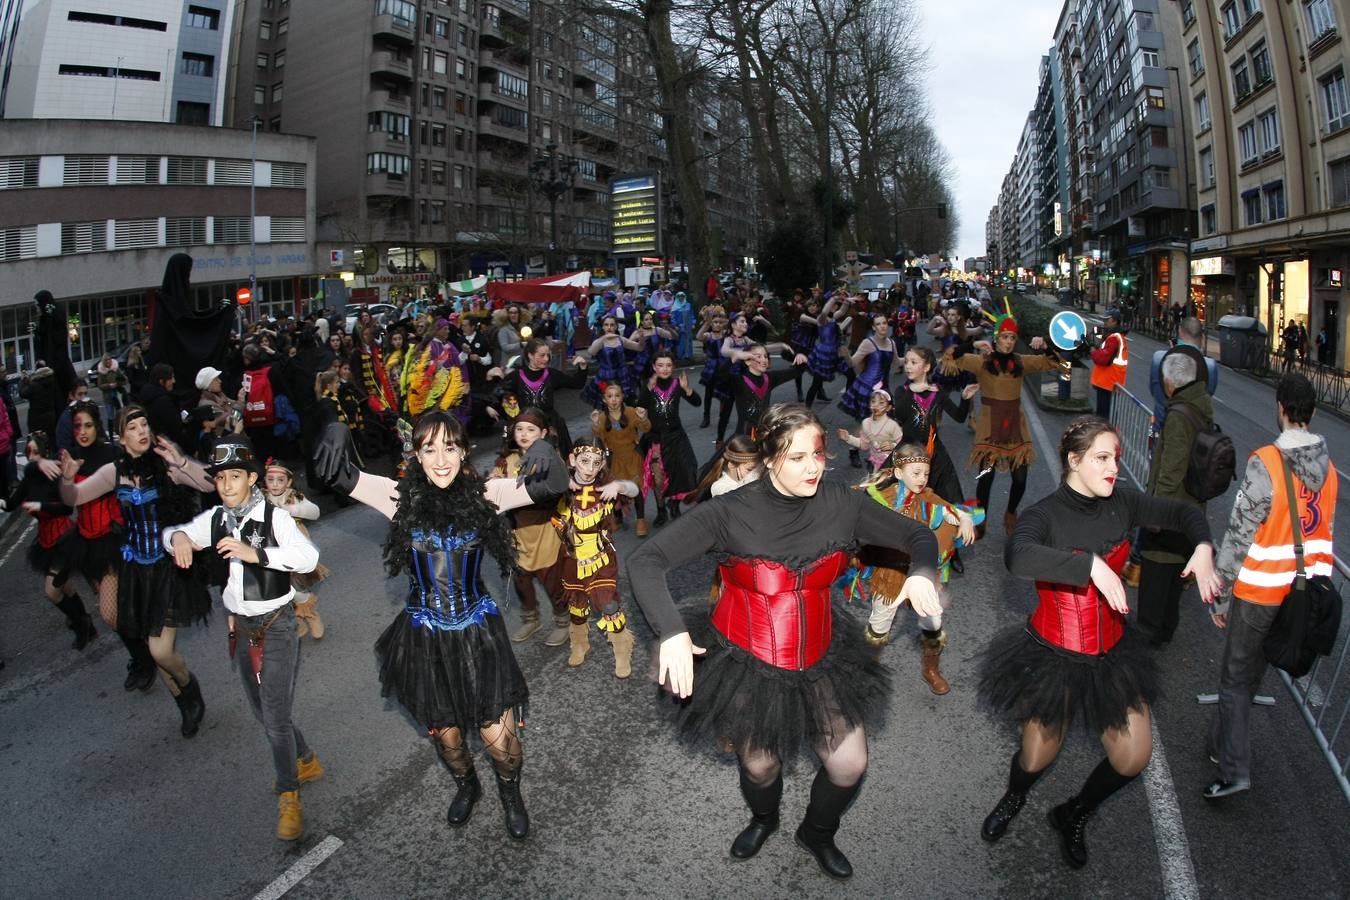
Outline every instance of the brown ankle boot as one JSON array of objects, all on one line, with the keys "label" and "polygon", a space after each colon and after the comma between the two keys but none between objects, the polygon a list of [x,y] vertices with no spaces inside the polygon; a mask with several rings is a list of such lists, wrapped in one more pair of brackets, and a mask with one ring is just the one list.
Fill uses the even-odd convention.
[{"label": "brown ankle boot", "polygon": [[939,666],[939,659],[947,641],[946,631],[940,631],[937,637],[931,638],[926,635],[920,637],[922,652],[922,676],[924,680],[930,687],[934,694],[943,695],[950,691],[950,685],[941,673]]},{"label": "brown ankle boot", "polygon": [[625,630],[609,634],[608,639],[613,648],[615,656],[615,676],[620,679],[627,679],[631,674],[631,659],[634,641],[631,631]]},{"label": "brown ankle boot", "polygon": [[298,636],[304,636],[307,632],[315,641],[323,639],[325,632],[324,625],[317,610],[318,597],[313,594],[307,594],[308,599],[294,602]]},{"label": "brown ankle boot", "polygon": [[569,625],[568,631],[571,645],[571,649],[567,664],[571,667],[578,667],[584,662],[589,651],[589,635],[588,631],[589,623],[585,622],[579,624],[574,622]]}]

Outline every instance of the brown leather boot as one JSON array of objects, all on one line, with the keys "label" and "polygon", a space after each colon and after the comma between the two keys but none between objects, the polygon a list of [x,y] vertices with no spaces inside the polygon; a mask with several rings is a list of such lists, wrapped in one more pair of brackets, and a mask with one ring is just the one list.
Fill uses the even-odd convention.
[{"label": "brown leather boot", "polygon": [[589,651],[588,621],[583,623],[570,623],[568,631],[571,645],[570,654],[566,664],[570,667],[578,667],[584,662]]},{"label": "brown leather boot", "polygon": [[627,679],[631,674],[631,661],[634,639],[630,631],[626,629],[624,630],[608,634],[608,639],[613,648],[615,656],[615,676],[620,679]]},{"label": "brown leather boot", "polygon": [[941,673],[939,666],[939,659],[947,641],[946,631],[939,631],[937,637],[930,637],[925,634],[920,639],[922,650],[922,676],[924,680],[930,687],[934,694],[943,695],[950,691],[950,685]]},{"label": "brown leather boot", "polygon": [[558,613],[553,614],[553,626],[544,641],[545,645],[551,647],[559,647],[568,642],[569,636],[570,617],[566,612]]},{"label": "brown leather boot", "polygon": [[307,632],[315,641],[323,639],[325,632],[324,625],[317,610],[318,597],[312,593],[307,595],[307,600],[294,602],[298,636],[303,636]]},{"label": "brown leather boot", "polygon": [[646,537],[649,532],[648,522],[644,518],[638,518],[636,521],[636,537]]}]

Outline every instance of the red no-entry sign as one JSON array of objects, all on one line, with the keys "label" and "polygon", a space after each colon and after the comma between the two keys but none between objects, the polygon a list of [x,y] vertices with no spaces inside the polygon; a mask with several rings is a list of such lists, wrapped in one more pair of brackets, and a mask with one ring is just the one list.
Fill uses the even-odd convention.
[{"label": "red no-entry sign", "polygon": [[236,298],[239,305],[247,306],[251,302],[252,296],[251,290],[248,288],[239,288],[236,293]]}]

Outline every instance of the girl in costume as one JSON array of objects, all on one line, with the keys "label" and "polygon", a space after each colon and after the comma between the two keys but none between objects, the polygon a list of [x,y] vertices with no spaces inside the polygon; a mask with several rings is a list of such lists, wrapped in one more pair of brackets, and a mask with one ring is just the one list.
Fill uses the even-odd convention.
[{"label": "girl in costume", "polygon": [[[865,486],[868,495],[878,503],[928,527],[934,532],[938,542],[938,571],[941,584],[948,584],[951,572],[950,559],[956,548],[969,545],[975,541],[975,526],[985,518],[982,509],[951,503],[929,488],[930,461],[925,446],[904,443],[893,453],[880,480]],[[869,644],[879,647],[889,643],[894,619],[899,609],[897,601],[907,575],[909,561],[904,555],[880,548],[864,547],[844,579],[848,596],[862,601],[870,592],[871,610],[865,636]],[[947,642],[942,613],[921,617],[922,677],[935,694],[942,695],[951,689],[940,670],[939,661]],[[941,597],[944,610],[950,595],[943,591]]]},{"label": "girl in costume", "polygon": [[1028,509],[1020,518],[1004,550],[1010,574],[1034,580],[1039,603],[1027,622],[1020,622],[997,635],[983,653],[979,693],[982,706],[1014,718],[1021,726],[1021,746],[1011,759],[1007,790],[982,825],[982,837],[989,842],[1000,839],[1025,802],[1030,789],[1058,754],[1070,727],[1077,723],[1100,738],[1106,753],[1076,796],[1049,811],[1050,825],[1059,832],[1064,859],[1076,869],[1089,861],[1084,827],[1101,802],[1133,780],[1149,761],[1152,751],[1150,708],[1158,689],[1155,661],[1145,641],[1126,622],[1128,598],[1118,573],[1128,557],[1132,530],[1141,526],[1181,532],[1195,548],[1182,575],[1194,574],[1202,598],[1210,603],[1221,591],[1207,519],[1198,507],[1118,486],[1120,441],[1112,425],[1091,415],[1074,419],[1060,441],[1059,456],[1063,472],[1060,488]]},{"label": "girl in costume", "polygon": [[533,407],[543,413],[560,455],[566,455],[571,448],[571,438],[565,421],[557,411],[554,401],[555,391],[561,388],[580,389],[586,384],[587,359],[579,354],[571,361],[578,370],[569,373],[549,366],[551,355],[549,343],[541,338],[530,338],[523,346],[524,365],[503,375],[500,368],[491,369],[486,377],[502,379],[500,408],[488,407],[488,413],[495,421],[504,416],[511,420],[522,409]]},{"label": "girl in costume", "polygon": [[903,430],[903,442],[917,444],[925,448],[931,464],[929,481],[940,496],[961,498],[966,496],[961,487],[957,470],[941,439],[940,428],[944,413],[959,422],[965,422],[970,412],[970,399],[979,391],[978,384],[968,385],[962,390],[960,403],[953,402],[949,392],[936,386],[932,380],[939,363],[932,350],[926,347],[912,347],[904,356],[903,369],[907,381],[896,393],[893,415]]},{"label": "girl in costume", "polygon": [[[553,610],[553,628],[544,640],[545,646],[556,647],[567,643],[570,620],[561,589],[561,540],[551,521],[555,505],[546,503],[515,509],[509,514],[518,549],[517,566],[512,579],[520,605],[520,626],[512,635],[512,642],[524,642],[541,628],[538,596],[535,589],[535,581],[542,583]],[[523,410],[507,425],[503,450],[494,467],[492,477],[518,477],[526,455],[533,443],[549,439],[549,421],[542,411],[531,407]]]},{"label": "girl in costume", "polygon": [[[718,372],[722,389],[717,393],[721,401],[719,408],[716,441],[719,446],[723,443],[737,394],[736,384],[745,370],[745,359],[755,342],[748,336],[751,321],[742,313],[735,313],[730,320],[730,333],[725,336],[719,349],[720,356]],[[739,427],[734,433],[743,433]]]},{"label": "girl in costume", "polygon": [[[770,360],[770,348],[760,344],[751,344],[745,351],[736,351],[735,357],[744,368],[741,374],[731,379],[730,386],[734,400],[737,414],[736,434],[751,434],[764,411],[769,408],[771,391],[777,386],[793,379],[797,371],[806,364],[806,358],[798,353],[792,360],[792,368],[769,372]],[[791,353],[784,344],[773,344],[771,348]]]},{"label": "girl in costume", "polygon": [[1016,353],[1018,326],[1009,309],[1005,314],[990,317],[996,321],[996,342],[977,341],[974,346],[980,355],[965,353],[965,346],[959,343],[949,347],[944,356],[943,371],[952,376],[965,372],[975,377],[981,396],[981,410],[971,451],[970,466],[977,471],[977,501],[981,508],[988,510],[994,476],[997,471],[1009,472],[1012,481],[1004,521],[1005,529],[1010,535],[1017,522],[1017,509],[1025,492],[1029,467],[1034,458],[1034,447],[1021,404],[1023,379],[1026,373],[1058,370],[1062,364],[1050,352],[1040,335],[1030,340],[1031,349],[1047,352],[1034,355]]},{"label": "girl in costume", "polygon": [[[818,337],[820,326],[818,321],[821,309],[819,301],[814,295],[809,301],[803,301],[802,293],[799,288],[785,310],[788,327],[788,344],[794,354],[801,354],[808,357],[808,361]],[[797,402],[804,402],[802,379],[806,372],[804,368],[796,371],[795,380]]]},{"label": "girl in costume", "polygon": [[702,405],[700,397],[689,384],[687,372],[681,371],[677,379],[674,373],[676,359],[672,351],[659,351],[653,359],[653,375],[640,386],[639,405],[645,410],[651,429],[646,436],[641,486],[643,496],[650,490],[656,499],[657,514],[652,526],[660,528],[670,518],[679,518],[681,501],[696,488],[698,464],[688,435],[681,421],[681,404],[686,402],[695,407]]},{"label": "girl in costume", "polygon": [[670,310],[670,322],[679,334],[674,352],[677,361],[683,361],[688,362],[693,360],[694,332],[694,311],[687,295],[683,290],[675,293]]},{"label": "girl in costume", "polygon": [[[689,702],[681,708],[681,725],[687,733],[730,741],[739,758],[741,789],[753,815],[750,823],[732,842],[733,857],[752,858],[778,826],[783,764],[806,744],[821,760],[796,840],[832,878],[849,878],[853,866],[833,842],[843,814],[858,792],[867,767],[865,719],[889,701],[889,678],[861,639],[861,629],[834,627],[829,588],[847,567],[850,550],[860,542],[909,551],[912,563],[900,600],[909,600],[921,616],[940,612],[935,585],[938,546],[929,528],[897,515],[842,484],[823,481],[827,459],[824,427],[808,407],[781,403],[768,410],[757,431],[756,445],[765,476],[710,503],[701,504],[642,545],[629,562],[628,573],[635,596],[660,639],[658,681]],[[707,651],[695,685],[693,659],[697,648],[666,584],[670,571],[710,553],[716,554],[725,587],[705,631]]]},{"label": "girl in costume", "polygon": [[402,377],[402,373],[409,350],[407,332],[401,327],[395,327],[386,332],[383,350],[383,361],[386,379],[393,386],[396,393],[398,407],[401,411],[406,399]]},{"label": "girl in costume", "polygon": [[855,453],[864,451],[867,455],[866,464],[869,474],[880,470],[904,435],[901,426],[890,416],[893,406],[890,394],[878,386],[869,399],[870,416],[861,422],[859,434],[855,436],[843,427],[837,430],[838,438],[850,446]]},{"label": "girl in costume", "polygon": [[[860,422],[867,416],[870,397],[873,390],[879,387],[889,393],[889,379],[896,358],[895,346],[890,336],[890,324],[884,315],[876,314],[871,317],[872,333],[861,341],[850,362],[857,377],[838,401],[839,408]],[[850,449],[850,458],[856,467],[860,464],[858,450]]]},{"label": "girl in costume", "polygon": [[[275,459],[268,459],[264,472],[263,493],[267,502],[286,511],[294,519],[299,532],[308,540],[310,536],[304,522],[317,520],[320,514],[319,507],[307,498],[295,487],[293,473],[287,465]],[[320,562],[313,571],[292,574],[290,581],[295,592],[292,603],[296,620],[296,633],[299,638],[309,635],[315,640],[322,640],[325,634],[325,626],[317,609],[318,598],[313,589],[328,577],[329,569]]]},{"label": "girl in costume", "polygon": [[630,676],[633,638],[621,606],[617,583],[619,570],[617,552],[610,538],[610,525],[619,496],[638,497],[638,486],[631,481],[610,479],[607,473],[608,451],[600,437],[587,437],[575,442],[569,457],[572,479],[569,491],[558,503],[554,524],[562,538],[565,556],[562,562],[562,591],[571,617],[569,631],[571,650],[567,663],[571,667],[581,666],[589,651],[589,618],[593,610],[598,616],[597,627],[606,635],[615,653],[615,676],[621,680]]},{"label": "girl in costume", "polygon": [[519,787],[523,755],[518,728],[528,693],[500,613],[480,574],[486,552],[509,574],[516,557],[514,539],[502,512],[543,502],[565,490],[567,472],[547,442],[536,442],[525,456],[521,478],[481,480],[468,463],[469,448],[463,426],[448,410],[431,410],[418,419],[412,434],[414,460],[403,479],[396,481],[359,471],[353,458],[349,432],[340,422],[327,425],[316,450],[315,470],[338,491],[375,509],[392,520],[383,555],[390,575],[409,572],[407,603],[375,644],[384,696],[394,696],[436,741],[438,751],[458,786],[447,813],[448,823],[457,826],[467,822],[481,793],[466,735],[476,729],[491,755],[510,838],[525,839],[530,825]]},{"label": "girl in costume", "polygon": [[[829,402],[830,398],[825,394],[823,385],[834,380],[835,376],[848,370],[848,361],[841,352],[842,340],[840,322],[849,316],[853,298],[840,295],[827,301],[817,317],[818,327],[817,337],[808,361],[808,366],[812,375],[812,382],[807,392],[805,401],[809,406],[818,400]],[[813,301],[819,296],[813,292]]]},{"label": "girl in costume", "polygon": [[406,399],[404,410],[407,419],[413,422],[424,413],[436,409],[450,411],[463,424],[467,423],[470,415],[470,386],[468,369],[457,348],[450,339],[450,321],[440,317],[423,335],[417,346],[407,353],[401,374],[401,390]]},{"label": "girl in costume", "polygon": [[634,332],[633,338],[641,347],[632,360],[631,367],[639,386],[651,375],[651,361],[657,353],[672,350],[679,334],[671,327],[668,314],[664,312],[652,312],[645,318],[641,327]]},{"label": "girl in costume", "polygon": [[51,441],[45,432],[38,430],[29,432],[25,453],[27,461],[21,477],[0,507],[8,511],[21,510],[37,520],[37,533],[27,553],[29,566],[43,577],[44,591],[46,598],[65,615],[68,627],[75,635],[73,650],[83,650],[97,635],[97,631],[79,595],[70,581],[71,571],[69,544],[79,539],[71,517],[72,508],[61,501],[58,484],[44,472],[41,462],[52,458]]},{"label": "girl in costume", "polygon": [[702,343],[705,357],[704,365],[699,377],[699,383],[704,386],[702,428],[709,428],[714,394],[725,402],[729,400],[729,394],[725,392],[720,375],[721,355],[721,346],[726,335],[727,319],[723,309],[716,305],[709,305],[704,307],[702,314],[705,319],[695,338]]},{"label": "girl in costume", "polygon": [[[644,455],[640,448],[643,438],[651,429],[651,423],[645,408],[626,405],[618,384],[610,384],[605,390],[603,397],[605,409],[591,413],[592,433],[601,440],[608,451],[608,475],[611,480],[641,484],[644,474]],[[645,516],[645,496],[640,490],[634,498],[637,537],[644,537],[649,533]],[[621,511],[617,521],[622,522]]]},{"label": "girl in costume", "polygon": [[602,334],[592,342],[585,355],[587,359],[594,362],[595,374],[586,385],[582,397],[597,410],[604,409],[603,396],[606,387],[612,383],[619,384],[626,402],[633,402],[636,398],[636,378],[625,351],[641,351],[640,341],[620,336],[617,317],[608,314],[601,322]]},{"label": "girl in costume", "polygon": [[133,403],[122,409],[115,428],[121,439],[122,455],[77,483],[82,462],[62,452],[60,495],[63,502],[76,507],[114,491],[126,528],[117,575],[116,629],[130,639],[146,642],[153,661],[180,710],[182,737],[189,738],[197,734],[205,708],[199,684],[176,649],[176,630],[206,619],[211,609],[211,598],[199,571],[177,569],[163,546],[161,530],[164,524],[188,521],[196,514],[197,500],[187,488],[203,492],[214,487],[202,464],[165,439],[153,436],[145,408]]}]

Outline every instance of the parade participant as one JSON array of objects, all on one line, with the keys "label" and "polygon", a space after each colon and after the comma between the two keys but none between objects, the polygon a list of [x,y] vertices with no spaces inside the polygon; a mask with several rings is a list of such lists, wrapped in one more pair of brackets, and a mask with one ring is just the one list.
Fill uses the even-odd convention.
[{"label": "parade participant", "polygon": [[[289,466],[275,459],[269,459],[264,469],[263,494],[267,502],[284,510],[295,520],[296,526],[306,539],[310,537],[304,521],[316,521],[320,514],[319,507],[295,487],[293,473]],[[297,637],[311,636],[315,640],[323,640],[326,630],[317,608],[318,598],[312,589],[329,576],[329,569],[319,563],[311,570],[292,574],[291,585],[295,592],[292,603],[295,611]]]},{"label": "parade participant", "polygon": [[658,352],[672,350],[679,334],[670,326],[668,313],[654,313],[643,321],[643,325],[633,333],[633,338],[641,347],[633,356],[630,365],[636,383],[639,387],[651,374],[651,361]]},{"label": "parade participant", "polygon": [[679,332],[675,352],[677,362],[689,362],[693,360],[694,332],[695,317],[693,307],[684,291],[674,293],[674,298],[669,311],[671,324]]},{"label": "parade participant", "polygon": [[402,389],[402,372],[409,350],[407,333],[401,325],[386,331],[382,353],[385,377],[395,390],[398,408],[402,409],[405,399]]},{"label": "parade participant", "polygon": [[211,597],[197,571],[177,569],[162,545],[162,523],[188,521],[196,511],[196,499],[184,487],[206,492],[212,484],[201,463],[187,456],[166,438],[153,436],[145,408],[131,403],[120,412],[115,428],[121,439],[122,455],[79,482],[74,481],[82,468],[81,461],[63,452],[61,460],[60,498],[71,506],[83,504],[115,491],[126,527],[117,574],[116,629],[129,638],[146,642],[156,667],[180,710],[182,737],[189,738],[197,734],[205,709],[199,683],[176,648],[177,629],[205,620],[211,610]]},{"label": "parade participant", "polygon": [[[843,427],[837,430],[838,438],[850,446],[854,453],[867,452],[866,464],[869,474],[880,470],[904,435],[899,423],[889,415],[893,408],[891,394],[879,387],[873,391],[869,401],[870,416],[861,422],[859,435],[855,436]],[[858,462],[853,464],[857,468],[862,462]]]},{"label": "parade participant", "polygon": [[[750,321],[743,313],[734,313],[729,320],[730,333],[725,336],[719,351],[719,362],[718,375],[722,388],[717,392],[720,400],[716,437],[716,442],[719,446],[723,443],[732,412],[735,408],[736,384],[745,370],[744,361],[749,350],[754,343],[748,336]],[[744,433],[738,428],[735,433]]]},{"label": "parade participant", "polygon": [[1058,754],[1070,727],[1076,722],[1100,737],[1107,753],[1076,796],[1050,811],[1050,825],[1060,833],[1063,856],[1071,867],[1080,868],[1088,862],[1085,823],[1104,800],[1134,779],[1149,761],[1152,749],[1150,707],[1158,691],[1153,654],[1125,620],[1128,599],[1118,573],[1129,554],[1129,534],[1138,526],[1182,531],[1195,547],[1184,571],[1195,575],[1203,599],[1211,600],[1220,589],[1207,520],[1197,507],[1118,487],[1120,438],[1110,423],[1091,415],[1073,420],[1061,439],[1059,453],[1063,474],[1059,489],[1024,512],[1005,547],[1004,558],[1011,575],[1035,579],[1039,603],[1028,621],[1007,629],[993,639],[983,655],[979,690],[981,702],[993,711],[1011,715],[1021,725],[1021,746],[1011,760],[1007,791],[984,822],[981,833],[986,841],[998,841],[1024,804],[1029,790]]},{"label": "parade participant", "polygon": [[511,360],[521,354],[524,342],[528,337],[521,330],[530,324],[531,310],[514,303],[504,309],[494,310],[491,317],[491,322],[495,335],[497,357],[503,367],[511,365]]},{"label": "parade participant", "polygon": [[552,302],[548,307],[547,312],[554,322],[554,337],[562,346],[562,353],[567,354],[573,352],[576,324],[576,318],[577,310],[575,302],[571,301]]},{"label": "parade participant", "polygon": [[415,462],[400,482],[362,472],[356,468],[345,426],[329,424],[316,450],[315,469],[339,491],[373,508],[392,520],[383,555],[390,575],[409,572],[407,604],[376,642],[383,695],[392,696],[436,739],[438,751],[458,786],[447,813],[447,822],[457,826],[467,822],[482,791],[466,741],[469,730],[477,730],[492,757],[509,836],[525,839],[530,822],[519,790],[523,753],[517,730],[528,694],[498,607],[482,581],[481,568],[485,551],[509,574],[516,557],[514,540],[502,512],[548,500],[566,490],[566,469],[547,442],[535,442],[525,456],[521,478],[481,480],[468,463],[469,449],[462,424],[446,411],[426,412],[414,426],[412,440]]},{"label": "parade participant", "polygon": [[243,634],[246,650],[237,661],[244,693],[256,719],[262,724],[271,749],[279,807],[275,835],[286,842],[299,839],[303,832],[303,816],[298,792],[300,784],[321,777],[324,769],[291,717],[300,654],[291,579],[318,566],[319,553],[288,512],[266,501],[257,484],[258,470],[251,443],[243,435],[231,435],[217,442],[208,468],[222,504],[201,512],[186,523],[165,528],[161,539],[180,569],[191,569],[195,552],[210,552],[216,556],[213,578],[231,619],[230,652],[234,656],[237,636]]},{"label": "parade participant", "polygon": [[[739,757],[741,789],[754,817],[730,846],[735,858],[753,857],[778,825],[782,766],[806,743],[822,760],[796,840],[832,878],[849,878],[853,867],[833,841],[843,813],[858,792],[868,764],[864,719],[889,701],[888,676],[861,639],[861,629],[833,626],[829,589],[847,565],[848,551],[860,542],[909,551],[913,564],[899,600],[909,600],[921,616],[940,612],[935,585],[937,544],[930,530],[881,507],[861,493],[832,482],[822,483],[826,467],[824,427],[808,407],[781,403],[768,410],[757,429],[756,448],[766,476],[684,515],[642,546],[627,566],[634,594],[660,640],[658,680],[681,698],[693,697],[680,713],[685,733],[730,741]],[[672,570],[712,552],[717,554],[725,591],[711,614],[711,642],[695,688],[693,654],[705,651],[695,646],[666,582]]]},{"label": "parade participant", "polygon": [[675,377],[675,357],[671,351],[660,351],[653,359],[653,375],[640,386],[639,404],[646,412],[651,428],[646,437],[641,487],[644,496],[650,490],[656,499],[657,515],[653,522],[653,527],[661,527],[671,518],[679,518],[682,499],[694,491],[697,481],[697,459],[680,417],[681,404],[686,402],[695,407],[701,406],[702,402],[696,391],[689,385],[687,372],[682,371]]},{"label": "parade participant", "polygon": [[1017,509],[1024,495],[1029,467],[1035,456],[1034,447],[1021,403],[1024,374],[1057,370],[1062,365],[1048,350],[1043,338],[1036,336],[1029,341],[1032,349],[1047,352],[1035,355],[1015,353],[1019,327],[1010,312],[997,317],[995,344],[980,340],[973,345],[980,355],[964,353],[964,344],[953,344],[947,351],[943,361],[943,371],[951,377],[966,372],[975,377],[981,396],[981,409],[970,458],[970,466],[977,471],[977,497],[979,506],[988,511],[994,477],[997,471],[1009,472],[1012,481],[1004,520],[1005,531],[1011,535],[1017,521]]},{"label": "parade participant", "polygon": [[73,650],[83,650],[97,635],[97,630],[71,580],[69,543],[79,539],[71,517],[71,507],[60,501],[58,485],[42,470],[41,461],[52,458],[51,440],[43,431],[28,433],[25,453],[27,461],[21,479],[0,504],[0,509],[11,511],[21,510],[37,520],[37,533],[27,553],[29,566],[43,577],[44,594],[51,603],[65,615],[68,627],[75,635]]},{"label": "parade participant", "polygon": [[562,538],[564,554],[562,562],[562,594],[568,605],[571,649],[567,664],[572,667],[581,666],[589,651],[589,618],[593,610],[598,615],[597,626],[607,637],[614,651],[616,678],[630,677],[633,640],[621,602],[617,581],[619,570],[617,553],[610,536],[610,524],[620,495],[631,498],[637,497],[639,489],[633,481],[611,478],[607,470],[609,453],[600,437],[580,438],[573,446],[568,462],[572,474],[569,493],[559,500],[553,523]]},{"label": "parade participant", "polygon": [[466,363],[450,338],[451,324],[447,318],[439,318],[424,332],[417,346],[407,353],[401,377],[401,392],[406,398],[404,413],[413,420],[428,411],[437,409],[451,411],[462,424],[467,423],[471,412],[469,375]]},{"label": "parade participant", "polygon": [[903,369],[907,381],[897,392],[893,416],[901,425],[904,441],[925,447],[931,465],[929,481],[941,497],[965,498],[956,468],[942,441],[939,428],[944,412],[959,422],[965,422],[970,412],[970,400],[979,390],[978,384],[967,385],[961,392],[961,402],[953,402],[949,392],[941,389],[932,382],[939,361],[928,347],[912,347],[904,356]]},{"label": "parade participant", "polygon": [[1096,415],[1109,420],[1112,400],[1115,387],[1125,385],[1129,359],[1129,350],[1126,330],[1121,327],[1121,314],[1118,309],[1112,308],[1106,311],[1104,323],[1105,331],[1100,346],[1093,348],[1090,353],[1092,362],[1091,381],[1096,399]]},{"label": "parade participant", "polygon": [[722,362],[721,347],[726,335],[726,330],[728,323],[725,313],[720,306],[710,305],[704,307],[702,314],[704,319],[695,339],[703,343],[704,355],[704,364],[698,382],[704,386],[702,428],[709,427],[713,405],[712,401],[715,394],[724,404],[730,402],[730,394],[725,389],[720,371]]},{"label": "parade participant", "polygon": [[[838,402],[839,408],[860,422],[866,417],[871,394],[877,387],[889,393],[889,378],[895,362],[896,352],[894,343],[890,336],[890,326],[885,316],[878,313],[871,316],[872,334],[860,342],[851,359],[851,364],[856,376]],[[849,454],[851,463],[856,467],[860,466],[858,449],[851,449]]]},{"label": "parade participant", "polygon": [[601,321],[602,334],[593,341],[584,356],[595,364],[595,374],[585,386],[582,397],[597,410],[604,409],[603,396],[606,387],[613,382],[619,385],[627,402],[636,401],[636,378],[625,351],[639,352],[642,344],[637,340],[620,336],[618,320],[612,315],[608,315]]},{"label": "parade participant", "polygon": [[[570,620],[561,588],[561,540],[551,522],[555,505],[546,503],[514,509],[509,515],[518,550],[516,569],[511,579],[520,603],[520,627],[510,636],[514,643],[524,642],[541,628],[539,603],[535,588],[536,580],[543,584],[553,612],[553,628],[544,640],[545,646],[556,647],[567,643]],[[549,422],[542,411],[530,406],[506,425],[503,449],[494,466],[492,477],[518,478],[526,454],[535,442],[549,439]]]},{"label": "parade participant", "polygon": [[[737,415],[735,434],[751,434],[764,411],[769,408],[771,391],[777,386],[793,379],[797,371],[806,364],[806,358],[798,353],[792,360],[792,368],[769,372],[769,348],[759,344],[752,344],[738,356],[745,366],[742,374],[732,380],[731,384]],[[785,350],[785,344],[773,344],[775,350]]]},{"label": "parade participant", "polygon": [[519,410],[534,407],[544,414],[559,454],[565,455],[571,448],[571,439],[565,421],[557,411],[554,401],[555,391],[561,388],[579,389],[586,385],[587,359],[579,354],[571,360],[577,371],[569,373],[550,367],[551,352],[548,342],[540,338],[531,338],[523,346],[524,365],[512,370],[503,377],[500,367],[489,370],[487,377],[501,379],[501,408],[489,407],[488,413],[496,421],[504,414],[510,420]]},{"label": "parade participant", "polygon": [[242,419],[244,409],[243,392],[242,387],[237,397],[233,398],[226,395],[222,386],[222,370],[208,365],[197,372],[194,383],[200,392],[198,405],[209,405],[232,419]]},{"label": "parade participant", "polygon": [[755,441],[747,435],[735,435],[727,443],[721,455],[715,459],[696,492],[701,495],[705,487],[710,496],[714,498],[753,482],[762,476],[763,469],[755,447]]},{"label": "parade participant", "polygon": [[[605,390],[603,397],[605,409],[591,413],[592,434],[601,440],[607,451],[607,474],[611,480],[639,484],[643,481],[644,455],[640,448],[643,437],[652,427],[645,408],[626,405],[618,384],[610,384]],[[645,497],[640,490],[634,497],[637,537],[645,537],[649,531],[645,516]],[[622,513],[618,512],[617,519],[622,524]]]},{"label": "parade participant", "polygon": [[394,384],[388,376],[383,353],[378,342],[376,326],[372,323],[358,328],[354,335],[354,350],[349,357],[354,377],[366,396],[369,409],[381,420],[391,419],[399,412],[398,393]]},{"label": "parade participant", "polygon": [[[930,461],[925,446],[914,444],[902,444],[889,459],[880,480],[864,486],[868,495],[877,502],[930,528],[938,541],[938,571],[942,585],[948,584],[951,572],[950,560],[957,547],[970,545],[975,539],[975,527],[984,517],[983,510],[950,502],[929,488]],[[909,560],[905,555],[881,548],[863,547],[844,579],[851,597],[863,601],[870,592],[871,611],[864,637],[870,645],[880,647],[889,643],[894,619],[899,610],[898,598],[909,570]],[[951,687],[940,671],[940,656],[947,643],[947,635],[943,628],[943,613],[920,618],[922,657],[921,675],[934,694],[944,695]],[[950,595],[943,590],[941,597],[943,610],[947,607]]]},{"label": "parade participant", "polygon": [[[812,375],[812,382],[806,394],[805,402],[810,405],[819,400],[829,403],[830,399],[825,393],[823,385],[834,380],[835,376],[849,369],[848,361],[841,349],[842,341],[840,321],[848,317],[853,302],[851,298],[841,295],[832,298],[823,306],[817,320],[818,328],[817,337],[808,361],[808,366]],[[819,289],[813,289],[813,302],[819,297]]]}]

